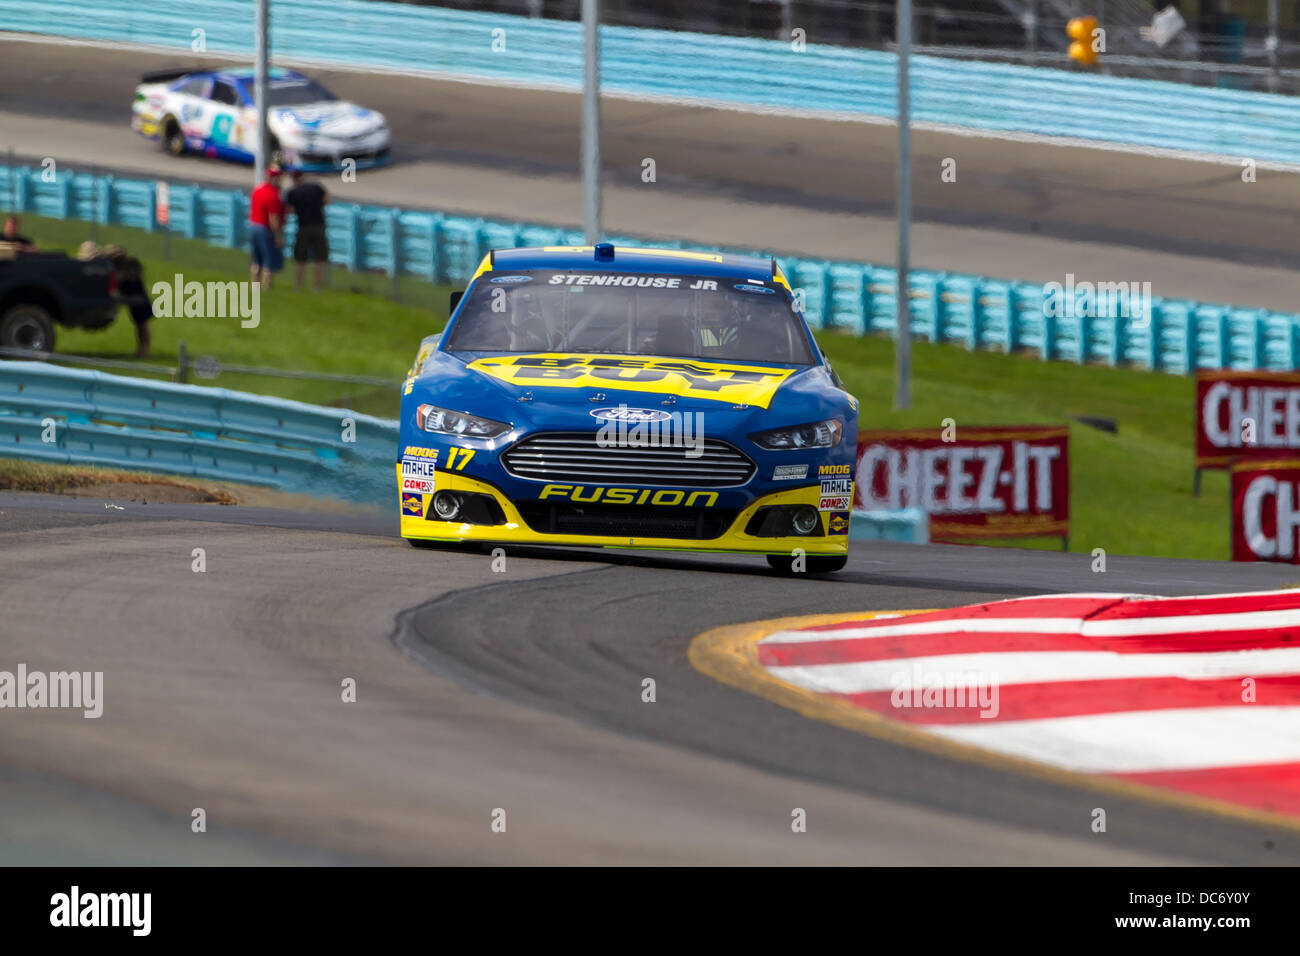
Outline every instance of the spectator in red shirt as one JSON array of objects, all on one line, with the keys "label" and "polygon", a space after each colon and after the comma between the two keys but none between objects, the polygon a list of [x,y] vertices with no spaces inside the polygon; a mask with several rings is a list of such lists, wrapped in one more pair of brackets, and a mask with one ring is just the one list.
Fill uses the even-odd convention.
[{"label": "spectator in red shirt", "polygon": [[273,274],[283,267],[281,244],[285,217],[279,184],[282,171],[277,165],[266,170],[266,179],[253,190],[250,199],[249,226],[251,250],[251,274],[253,282],[259,282],[267,289],[271,288]]}]

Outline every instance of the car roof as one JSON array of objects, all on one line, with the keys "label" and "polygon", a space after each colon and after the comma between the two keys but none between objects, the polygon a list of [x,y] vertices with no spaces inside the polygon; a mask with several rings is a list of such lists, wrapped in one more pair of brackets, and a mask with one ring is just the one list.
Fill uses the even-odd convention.
[{"label": "car roof", "polygon": [[751,279],[769,281],[774,277],[775,265],[774,259],[734,254],[683,250],[615,246],[613,259],[596,260],[594,246],[548,246],[541,247],[500,249],[492,252],[486,271],[572,270],[629,273],[696,275],[710,277]]},{"label": "car roof", "polygon": [[[190,73],[173,74],[175,78],[173,82],[184,83],[202,77],[211,77],[224,80],[228,83],[251,83],[253,79],[253,66],[225,66],[225,68],[213,70],[194,70]],[[307,74],[272,66],[268,74],[269,81],[273,83],[286,81],[292,83],[303,83],[310,79]]]},{"label": "car roof", "polygon": [[[255,70],[251,67],[232,67],[212,71],[208,74],[220,79],[238,83],[251,82],[255,77]],[[270,82],[283,81],[299,82],[309,80],[306,75],[298,71],[276,67],[272,67],[268,72],[268,78]],[[196,73],[188,75],[191,77],[204,74]]]}]

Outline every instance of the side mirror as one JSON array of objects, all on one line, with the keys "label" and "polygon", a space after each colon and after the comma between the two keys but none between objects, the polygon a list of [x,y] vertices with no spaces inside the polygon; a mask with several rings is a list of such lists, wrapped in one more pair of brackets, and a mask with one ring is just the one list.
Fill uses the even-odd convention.
[{"label": "side mirror", "polygon": [[449,302],[449,315],[454,312],[462,298],[464,293],[463,291],[454,291],[450,293]]}]

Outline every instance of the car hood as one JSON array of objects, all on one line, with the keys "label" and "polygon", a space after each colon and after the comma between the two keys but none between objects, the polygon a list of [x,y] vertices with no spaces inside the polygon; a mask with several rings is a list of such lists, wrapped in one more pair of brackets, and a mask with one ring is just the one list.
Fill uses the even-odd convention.
[{"label": "car hood", "polygon": [[383,127],[385,123],[383,116],[374,111],[346,101],[323,101],[318,103],[277,107],[269,111],[271,125],[279,132],[300,132],[305,135],[339,136],[343,137],[361,135]]},{"label": "car hood", "polygon": [[[412,384],[413,399],[510,423],[520,432],[537,428],[583,430],[600,428],[604,421],[591,413],[622,406],[659,412],[701,414],[700,424],[711,435],[768,429],[847,415],[848,395],[833,386],[826,368],[714,362],[665,357],[458,352],[450,353],[434,351]],[[404,413],[414,415],[413,404]]]}]

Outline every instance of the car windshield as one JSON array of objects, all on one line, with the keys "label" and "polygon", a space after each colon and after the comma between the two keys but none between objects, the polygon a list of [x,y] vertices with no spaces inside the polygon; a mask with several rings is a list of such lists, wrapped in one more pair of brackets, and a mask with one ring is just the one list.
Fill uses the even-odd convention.
[{"label": "car windshield", "polygon": [[[312,79],[272,79],[269,85],[269,107],[302,105],[335,100],[334,95]],[[243,81],[242,83],[250,103],[254,100],[252,81]]]},{"label": "car windshield", "polygon": [[804,365],[814,364],[810,347],[786,289],[772,282],[675,274],[531,271],[483,275],[462,305],[447,347],[451,351],[608,353]]}]

